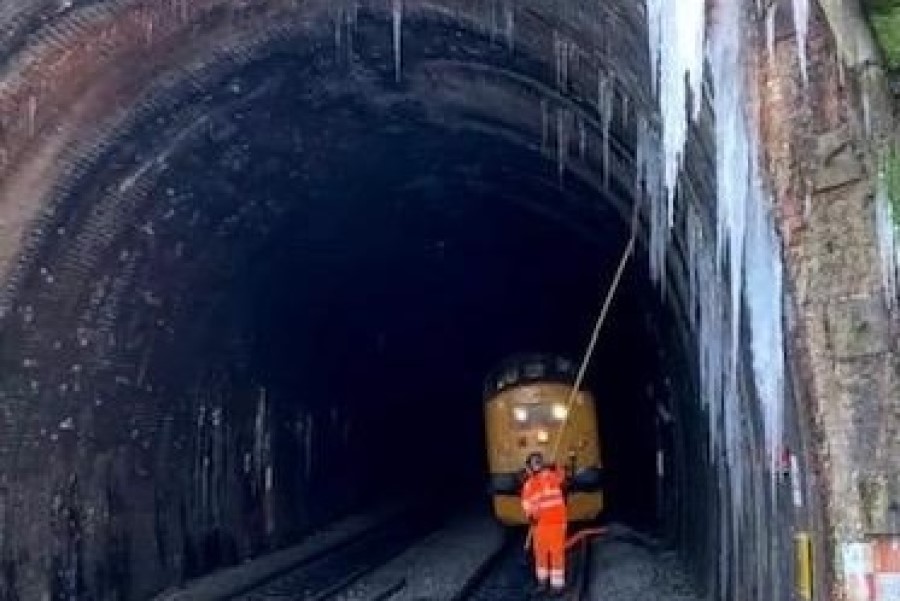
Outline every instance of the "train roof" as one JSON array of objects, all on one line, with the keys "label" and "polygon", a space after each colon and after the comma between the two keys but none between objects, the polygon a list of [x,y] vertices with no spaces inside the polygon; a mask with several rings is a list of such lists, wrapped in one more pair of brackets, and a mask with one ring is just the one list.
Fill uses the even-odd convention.
[{"label": "train roof", "polygon": [[577,374],[577,365],[569,359],[557,355],[542,353],[521,353],[508,357],[492,370],[485,380],[483,388],[483,397],[485,402],[504,390],[526,383],[538,381],[547,381],[573,384]]}]

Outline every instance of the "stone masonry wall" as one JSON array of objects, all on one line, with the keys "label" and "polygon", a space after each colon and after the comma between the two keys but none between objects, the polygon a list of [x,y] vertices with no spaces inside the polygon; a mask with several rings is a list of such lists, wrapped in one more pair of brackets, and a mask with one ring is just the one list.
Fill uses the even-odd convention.
[{"label": "stone masonry wall", "polygon": [[810,420],[815,453],[807,465],[809,478],[823,505],[811,509],[810,527],[824,526],[826,531],[818,533],[817,598],[850,598],[841,555],[847,544],[866,541],[875,534],[900,533],[896,512],[900,497],[900,400],[897,387],[898,359],[894,324],[882,285],[874,202],[877,174],[874,153],[878,130],[890,110],[871,96],[871,79],[845,63],[846,55],[838,55],[847,22],[834,29],[825,12],[815,12],[808,42],[809,85],[802,85],[788,2],[778,8],[788,19],[778,18],[774,61],[760,65],[760,108],[770,172],[775,190],[793,296],[792,345],[797,352],[791,359],[800,376],[797,396]]}]

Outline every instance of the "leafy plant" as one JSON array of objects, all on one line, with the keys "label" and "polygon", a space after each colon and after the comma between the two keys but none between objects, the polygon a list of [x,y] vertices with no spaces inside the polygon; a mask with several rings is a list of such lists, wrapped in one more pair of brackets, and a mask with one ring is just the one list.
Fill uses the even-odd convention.
[{"label": "leafy plant", "polygon": [[865,0],[864,5],[868,17],[885,58],[887,69],[893,71],[900,69],[900,0]]},{"label": "leafy plant", "polygon": [[884,176],[889,201],[891,205],[893,217],[896,225],[900,228],[900,148],[896,145],[885,152],[883,156],[883,178]]}]

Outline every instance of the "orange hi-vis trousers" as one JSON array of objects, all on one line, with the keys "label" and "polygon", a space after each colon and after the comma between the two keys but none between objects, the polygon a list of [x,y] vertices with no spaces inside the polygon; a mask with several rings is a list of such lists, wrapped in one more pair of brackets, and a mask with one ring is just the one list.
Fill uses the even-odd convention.
[{"label": "orange hi-vis trousers", "polygon": [[565,559],[566,525],[565,521],[560,522],[556,520],[539,520],[533,530],[533,545],[536,575],[539,582],[545,583],[549,579],[551,588],[560,589],[565,588]]}]

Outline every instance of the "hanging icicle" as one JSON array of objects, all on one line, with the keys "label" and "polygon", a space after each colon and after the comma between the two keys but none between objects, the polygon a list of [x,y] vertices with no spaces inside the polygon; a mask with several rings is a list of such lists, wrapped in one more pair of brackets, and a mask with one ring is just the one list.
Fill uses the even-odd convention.
[{"label": "hanging icicle", "polygon": [[605,188],[609,189],[610,147],[610,138],[612,119],[613,121],[614,82],[611,76],[605,73],[599,72],[598,78],[597,109],[600,117],[602,142],[603,179]]},{"label": "hanging icicle", "polygon": [[[745,7],[739,0],[722,0],[716,3],[716,18],[708,33],[705,29],[705,1],[647,0],[649,41],[654,88],[658,97],[661,119],[660,191],[655,194],[651,183],[654,153],[645,122],[638,125],[638,168],[650,195],[650,262],[654,279],[660,282],[669,236],[662,233],[672,226],[673,206],[690,121],[700,108],[704,39],[707,43],[716,139],[717,207],[715,241],[700,239],[699,218],[689,216],[691,248],[691,278],[696,308],[704,402],[708,409],[714,448],[724,454],[735,485],[745,476],[742,449],[741,401],[737,381],[739,370],[739,342],[744,322],[749,330],[754,379],[764,423],[766,451],[773,472],[782,434],[784,372],[781,324],[782,314],[781,251],[771,214],[771,202],[763,190],[755,127],[749,119],[743,53],[747,52],[742,32],[747,30]],[[806,3],[795,3],[795,19],[805,47],[805,24],[808,17]],[[688,111],[688,90],[694,103]]]},{"label": "hanging icicle", "polygon": [[395,81],[400,84],[402,76],[402,33],[403,11],[403,0],[392,0],[392,22]]},{"label": "hanging icicle", "polygon": [[567,110],[558,108],[556,112],[557,120],[557,164],[559,183],[563,183],[568,156],[568,148],[569,142],[567,124]]},{"label": "hanging icicle", "polygon": [[882,270],[882,285],[888,307],[892,309],[896,305],[898,298],[897,276],[898,264],[898,250],[895,223],[895,215],[890,196],[887,168],[883,165],[879,172],[876,190],[875,204],[876,216],[876,225],[879,242],[879,248]]},{"label": "hanging icicle", "polygon": [[766,40],[767,56],[771,68],[774,64],[776,53],[776,22],[778,10],[778,2],[772,2],[766,9]]},{"label": "hanging icicle", "polygon": [[703,0],[680,1],[666,0],[647,0],[650,56],[654,89],[658,95],[662,122],[663,152],[665,159],[665,185],[667,192],[670,212],[676,191],[677,181],[687,136],[688,122],[685,115],[689,89],[693,100],[693,116],[698,115],[701,104],[701,88],[704,60],[704,46],[706,5]]},{"label": "hanging icicle", "polygon": [[792,0],[793,16],[795,28],[797,49],[802,81],[804,86],[808,84],[807,49],[808,34],[809,14],[810,13],[809,0]]},{"label": "hanging icicle", "polygon": [[644,192],[649,218],[649,251],[650,271],[652,279],[664,290],[666,252],[671,232],[668,226],[668,217],[665,209],[667,205],[664,197],[662,156],[660,152],[661,142],[657,133],[652,129],[646,116],[640,114],[638,121],[636,160],[637,189]]},{"label": "hanging icicle", "polygon": [[505,36],[508,50],[513,51],[515,47],[515,4],[514,0],[506,0],[503,4],[504,22]]}]

